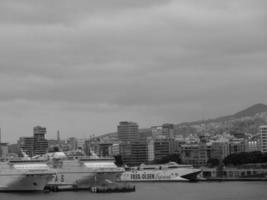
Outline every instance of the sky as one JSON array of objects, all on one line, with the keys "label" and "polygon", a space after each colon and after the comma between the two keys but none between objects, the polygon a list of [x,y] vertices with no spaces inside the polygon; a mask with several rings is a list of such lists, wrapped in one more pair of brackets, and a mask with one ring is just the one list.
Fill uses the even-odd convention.
[{"label": "sky", "polygon": [[211,118],[231,114],[257,103],[267,103],[267,11],[267,0],[107,0],[23,0],[0,0],[0,125],[2,132],[2,141],[15,142],[20,136],[31,136],[33,127],[39,125],[47,127],[47,138],[56,138],[56,131],[60,130],[62,138],[73,136],[82,138],[116,131],[119,121],[133,121],[138,123],[140,127],[148,127],[165,123],[176,123]]}]

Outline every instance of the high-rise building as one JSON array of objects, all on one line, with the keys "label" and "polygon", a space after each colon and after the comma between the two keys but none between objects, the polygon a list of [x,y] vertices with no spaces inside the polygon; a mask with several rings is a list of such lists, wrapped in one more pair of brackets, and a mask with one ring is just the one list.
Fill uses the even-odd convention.
[{"label": "high-rise building", "polygon": [[138,140],[138,124],[134,122],[130,122],[122,121],[124,122],[120,122],[120,123],[117,127],[117,131],[119,140],[123,142],[133,142]]},{"label": "high-rise building", "polygon": [[34,142],[34,155],[42,155],[47,153],[48,149],[48,141],[45,139],[46,129],[45,127],[37,126],[33,128]]},{"label": "high-rise building", "polygon": [[267,125],[263,125],[259,127],[260,144],[260,151],[264,153],[266,153],[267,151]]},{"label": "high-rise building", "polygon": [[163,136],[164,136],[169,139],[172,138],[174,138],[174,125],[172,124],[163,124],[162,127],[162,132]]}]

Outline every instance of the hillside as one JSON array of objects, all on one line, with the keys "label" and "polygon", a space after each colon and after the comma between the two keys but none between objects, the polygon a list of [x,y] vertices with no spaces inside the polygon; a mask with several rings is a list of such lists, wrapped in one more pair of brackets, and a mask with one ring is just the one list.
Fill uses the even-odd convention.
[{"label": "hillside", "polygon": [[183,123],[176,125],[176,134],[196,134],[205,131],[211,133],[219,134],[225,132],[245,132],[255,134],[258,130],[258,126],[262,125],[267,123],[267,105],[263,104],[256,104],[243,110],[231,115],[220,117],[213,119]]}]

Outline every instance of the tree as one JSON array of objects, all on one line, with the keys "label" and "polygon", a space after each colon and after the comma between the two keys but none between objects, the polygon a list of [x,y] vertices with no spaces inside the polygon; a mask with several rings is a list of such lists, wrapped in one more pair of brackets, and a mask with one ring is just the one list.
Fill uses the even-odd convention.
[{"label": "tree", "polygon": [[259,151],[256,151],[252,152],[244,152],[233,154],[230,155],[226,157],[223,161],[226,166],[229,165],[239,165],[251,163],[260,163],[267,162],[267,155],[266,153],[262,153]]},{"label": "tree", "polygon": [[120,155],[115,155],[114,158],[115,160],[115,164],[119,167],[123,166],[124,164],[122,158],[122,156]]},{"label": "tree", "polygon": [[165,156],[160,159],[152,161],[152,163],[157,164],[164,164],[170,162],[172,162],[181,163],[180,154],[170,154],[166,156]]},{"label": "tree", "polygon": [[209,158],[207,162],[208,167],[212,167],[210,168],[216,167],[220,165],[220,161],[218,159],[214,158]]}]

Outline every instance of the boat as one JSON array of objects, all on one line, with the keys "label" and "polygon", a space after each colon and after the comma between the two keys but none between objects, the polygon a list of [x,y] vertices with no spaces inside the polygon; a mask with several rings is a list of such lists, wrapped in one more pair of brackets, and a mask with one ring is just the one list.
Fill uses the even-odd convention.
[{"label": "boat", "polygon": [[12,160],[14,161],[1,162],[0,167],[0,191],[5,192],[18,192],[43,191],[48,182],[52,179],[55,174],[55,171],[49,168],[45,161],[21,160]]},{"label": "boat", "polygon": [[187,181],[196,181],[198,175],[201,171],[200,169],[196,169],[191,166],[193,165],[181,165],[174,162],[170,162],[166,164],[154,165],[149,165],[141,164],[139,167],[129,168],[121,175],[121,181],[130,182],[159,182],[164,181],[168,182]]},{"label": "boat", "polygon": [[99,185],[106,182],[109,183],[115,182],[119,180],[121,175],[124,171],[124,169],[116,166],[113,158],[102,158],[82,157],[78,159],[71,159],[73,160],[68,159],[63,152],[56,152],[52,154],[54,155],[50,155],[50,160],[48,164],[50,168],[56,170],[56,174],[51,181],[48,182],[47,187],[48,188],[56,189],[61,188],[67,188],[65,187],[76,189],[89,189],[95,185]]}]

